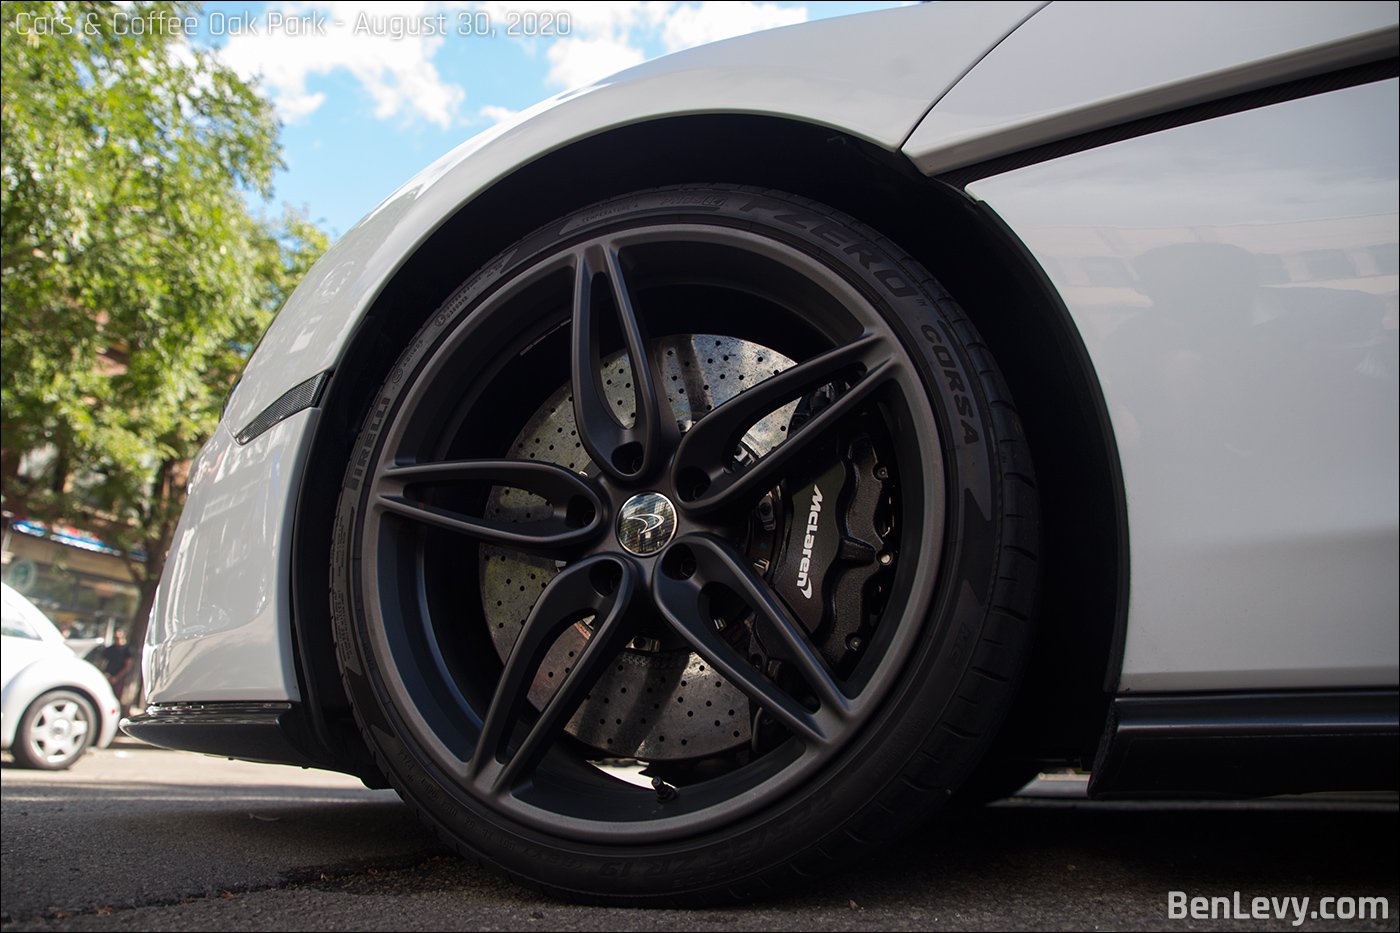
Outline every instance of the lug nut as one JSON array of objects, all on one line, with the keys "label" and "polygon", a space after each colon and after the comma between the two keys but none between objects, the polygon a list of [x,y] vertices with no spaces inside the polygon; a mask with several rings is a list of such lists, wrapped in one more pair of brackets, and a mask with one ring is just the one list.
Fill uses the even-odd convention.
[{"label": "lug nut", "polygon": [[891,554],[886,552],[879,555],[879,562],[881,565],[888,566],[892,563],[893,558]]},{"label": "lug nut", "polygon": [[766,496],[758,503],[757,512],[760,521],[766,531],[772,531],[776,528],[775,510],[774,505],[770,496]]}]

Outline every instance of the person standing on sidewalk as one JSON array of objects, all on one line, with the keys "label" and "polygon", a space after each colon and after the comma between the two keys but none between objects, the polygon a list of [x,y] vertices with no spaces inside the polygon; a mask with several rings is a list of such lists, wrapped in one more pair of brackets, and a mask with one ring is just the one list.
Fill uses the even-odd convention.
[{"label": "person standing on sidewalk", "polygon": [[103,650],[103,670],[125,715],[126,703],[124,694],[129,676],[134,666],[134,656],[131,648],[126,643],[126,632],[118,627],[114,633],[114,643]]}]

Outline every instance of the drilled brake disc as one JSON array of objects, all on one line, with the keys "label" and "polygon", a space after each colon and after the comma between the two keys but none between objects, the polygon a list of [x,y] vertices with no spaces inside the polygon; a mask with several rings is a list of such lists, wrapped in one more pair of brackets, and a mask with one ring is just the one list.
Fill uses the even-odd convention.
[{"label": "drilled brake disc", "polygon": [[[750,700],[709,666],[702,657],[685,649],[663,650],[640,639],[621,653],[612,669],[602,676],[566,728],[573,736],[613,757],[633,757],[650,761],[711,755],[750,743]],[[696,335],[663,337],[648,346],[666,386],[671,408],[683,432],[696,418],[757,383],[793,365],[793,361],[758,344],[727,337]],[[541,592],[557,572],[554,562],[493,545],[481,548],[480,583],[486,617],[497,651],[504,661]],[[565,383],[537,410],[516,438],[510,455],[558,464],[578,472],[597,472],[577,436],[570,384]],[[528,698],[541,709],[561,683],[592,631],[585,620],[566,632],[553,646],[533,681]],[[528,522],[540,518],[546,500],[517,489],[495,487],[488,498],[487,516],[500,521]],[[624,351],[604,360],[604,390],[625,425],[635,417],[630,360]],[[798,403],[794,402],[763,417],[743,438],[742,445],[752,457],[760,457],[782,442]]]}]

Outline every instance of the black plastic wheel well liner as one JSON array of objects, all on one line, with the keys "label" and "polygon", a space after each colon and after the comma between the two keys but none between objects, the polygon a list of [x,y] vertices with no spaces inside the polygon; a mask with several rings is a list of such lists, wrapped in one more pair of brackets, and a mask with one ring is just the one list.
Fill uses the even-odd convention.
[{"label": "black plastic wheel well liner", "polygon": [[1092,758],[1108,712],[1114,637],[1126,599],[1126,514],[1116,450],[1099,386],[1080,336],[1044,273],[996,215],[958,190],[920,174],[904,157],[824,126],[750,115],[703,115],[667,118],[620,128],[574,143],[525,165],[459,209],[401,266],[358,326],[328,386],[298,504],[293,567],[294,633],[307,708],[322,710],[325,721],[309,724],[328,754],[348,770],[365,755],[336,668],[327,592],[330,542],[337,498],[348,457],[374,394],[408,340],[464,279],[505,247],[547,222],[596,201],[646,188],[680,184],[729,183],[769,187],[821,201],[870,225],[920,260],[965,308],[1005,373],[1035,458],[1044,532],[1040,624],[1027,682],[1004,734],[1017,755],[1043,759]]}]

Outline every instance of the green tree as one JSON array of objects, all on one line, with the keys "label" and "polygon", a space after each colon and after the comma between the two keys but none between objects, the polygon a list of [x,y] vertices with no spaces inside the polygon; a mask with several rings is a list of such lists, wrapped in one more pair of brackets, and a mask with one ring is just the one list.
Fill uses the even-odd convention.
[{"label": "green tree", "polygon": [[[302,273],[326,247],[325,235],[293,211],[273,223],[250,216],[245,194],[269,196],[272,173],[280,164],[279,125],[268,103],[207,51],[194,48],[169,27],[172,18],[198,14],[194,4],[5,3],[3,18],[3,215],[0,219],[0,280],[3,290],[3,493],[6,510],[88,528],[129,554],[128,563],[141,589],[133,640],[140,640],[184,497],[189,462],[217,425],[221,405],[247,354]],[[164,28],[115,31],[112,19],[118,11]],[[78,28],[41,33],[32,26],[39,17]],[[32,469],[20,476],[17,461],[27,452]]]}]

